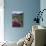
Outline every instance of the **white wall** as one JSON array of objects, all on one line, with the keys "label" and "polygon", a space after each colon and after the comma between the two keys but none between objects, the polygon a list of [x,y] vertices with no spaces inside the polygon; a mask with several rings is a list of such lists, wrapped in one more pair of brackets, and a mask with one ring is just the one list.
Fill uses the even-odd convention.
[{"label": "white wall", "polygon": [[[40,7],[41,11],[44,9],[46,9],[46,0],[40,0]],[[43,23],[41,20],[40,24],[44,26],[46,26],[46,11],[44,11],[43,14],[43,21],[44,19]]]},{"label": "white wall", "polygon": [[0,42],[4,41],[4,10],[3,6],[4,6],[3,0],[0,0]]}]

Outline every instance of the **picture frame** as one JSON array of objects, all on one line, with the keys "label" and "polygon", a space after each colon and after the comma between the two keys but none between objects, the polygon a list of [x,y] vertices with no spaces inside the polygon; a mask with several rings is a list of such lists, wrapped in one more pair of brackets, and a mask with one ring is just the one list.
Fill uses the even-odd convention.
[{"label": "picture frame", "polygon": [[23,11],[13,11],[12,14],[12,27],[23,27],[23,15],[24,15]]}]

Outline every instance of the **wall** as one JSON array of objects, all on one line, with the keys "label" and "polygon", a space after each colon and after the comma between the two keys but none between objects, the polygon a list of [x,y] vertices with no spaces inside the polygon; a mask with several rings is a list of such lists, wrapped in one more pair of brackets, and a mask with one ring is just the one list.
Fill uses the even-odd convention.
[{"label": "wall", "polygon": [[[3,1],[5,2],[4,5],[5,5],[4,8],[4,21],[5,19],[4,24],[4,36],[5,40],[10,41],[17,41],[21,38],[25,36],[31,29],[32,28],[32,24],[34,24],[33,19],[35,18],[33,17],[37,17],[36,16],[35,12],[37,12],[39,11],[40,7],[40,0],[9,0],[11,1],[8,0]],[[13,21],[11,20],[12,16],[12,11],[16,10],[14,11],[19,10],[24,12],[24,26],[20,28],[12,28],[11,24],[12,25],[11,23]],[[37,10],[38,10],[38,11],[37,11]]]},{"label": "wall", "polygon": [[5,0],[0,0],[0,42],[4,41],[4,10],[3,5],[4,7],[4,2],[3,1]]},{"label": "wall", "polygon": [[[40,24],[44,26],[46,26],[46,11],[44,11],[42,16],[44,20],[43,19],[43,23],[41,20]],[[46,0],[41,0],[40,3],[41,1],[40,6],[41,11],[44,9],[46,9]]]}]

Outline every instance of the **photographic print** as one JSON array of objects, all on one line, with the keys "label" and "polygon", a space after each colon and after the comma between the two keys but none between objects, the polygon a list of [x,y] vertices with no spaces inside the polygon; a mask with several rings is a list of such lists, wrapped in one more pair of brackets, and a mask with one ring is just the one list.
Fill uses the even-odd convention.
[{"label": "photographic print", "polygon": [[23,14],[25,14],[21,11],[13,11],[12,14],[12,27],[23,27]]}]

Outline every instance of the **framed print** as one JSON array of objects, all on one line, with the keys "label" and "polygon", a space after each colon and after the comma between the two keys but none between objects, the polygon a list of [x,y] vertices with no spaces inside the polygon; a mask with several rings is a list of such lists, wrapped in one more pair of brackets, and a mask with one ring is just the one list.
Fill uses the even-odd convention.
[{"label": "framed print", "polygon": [[21,11],[13,11],[12,14],[12,27],[23,27],[23,14],[25,14]]}]

